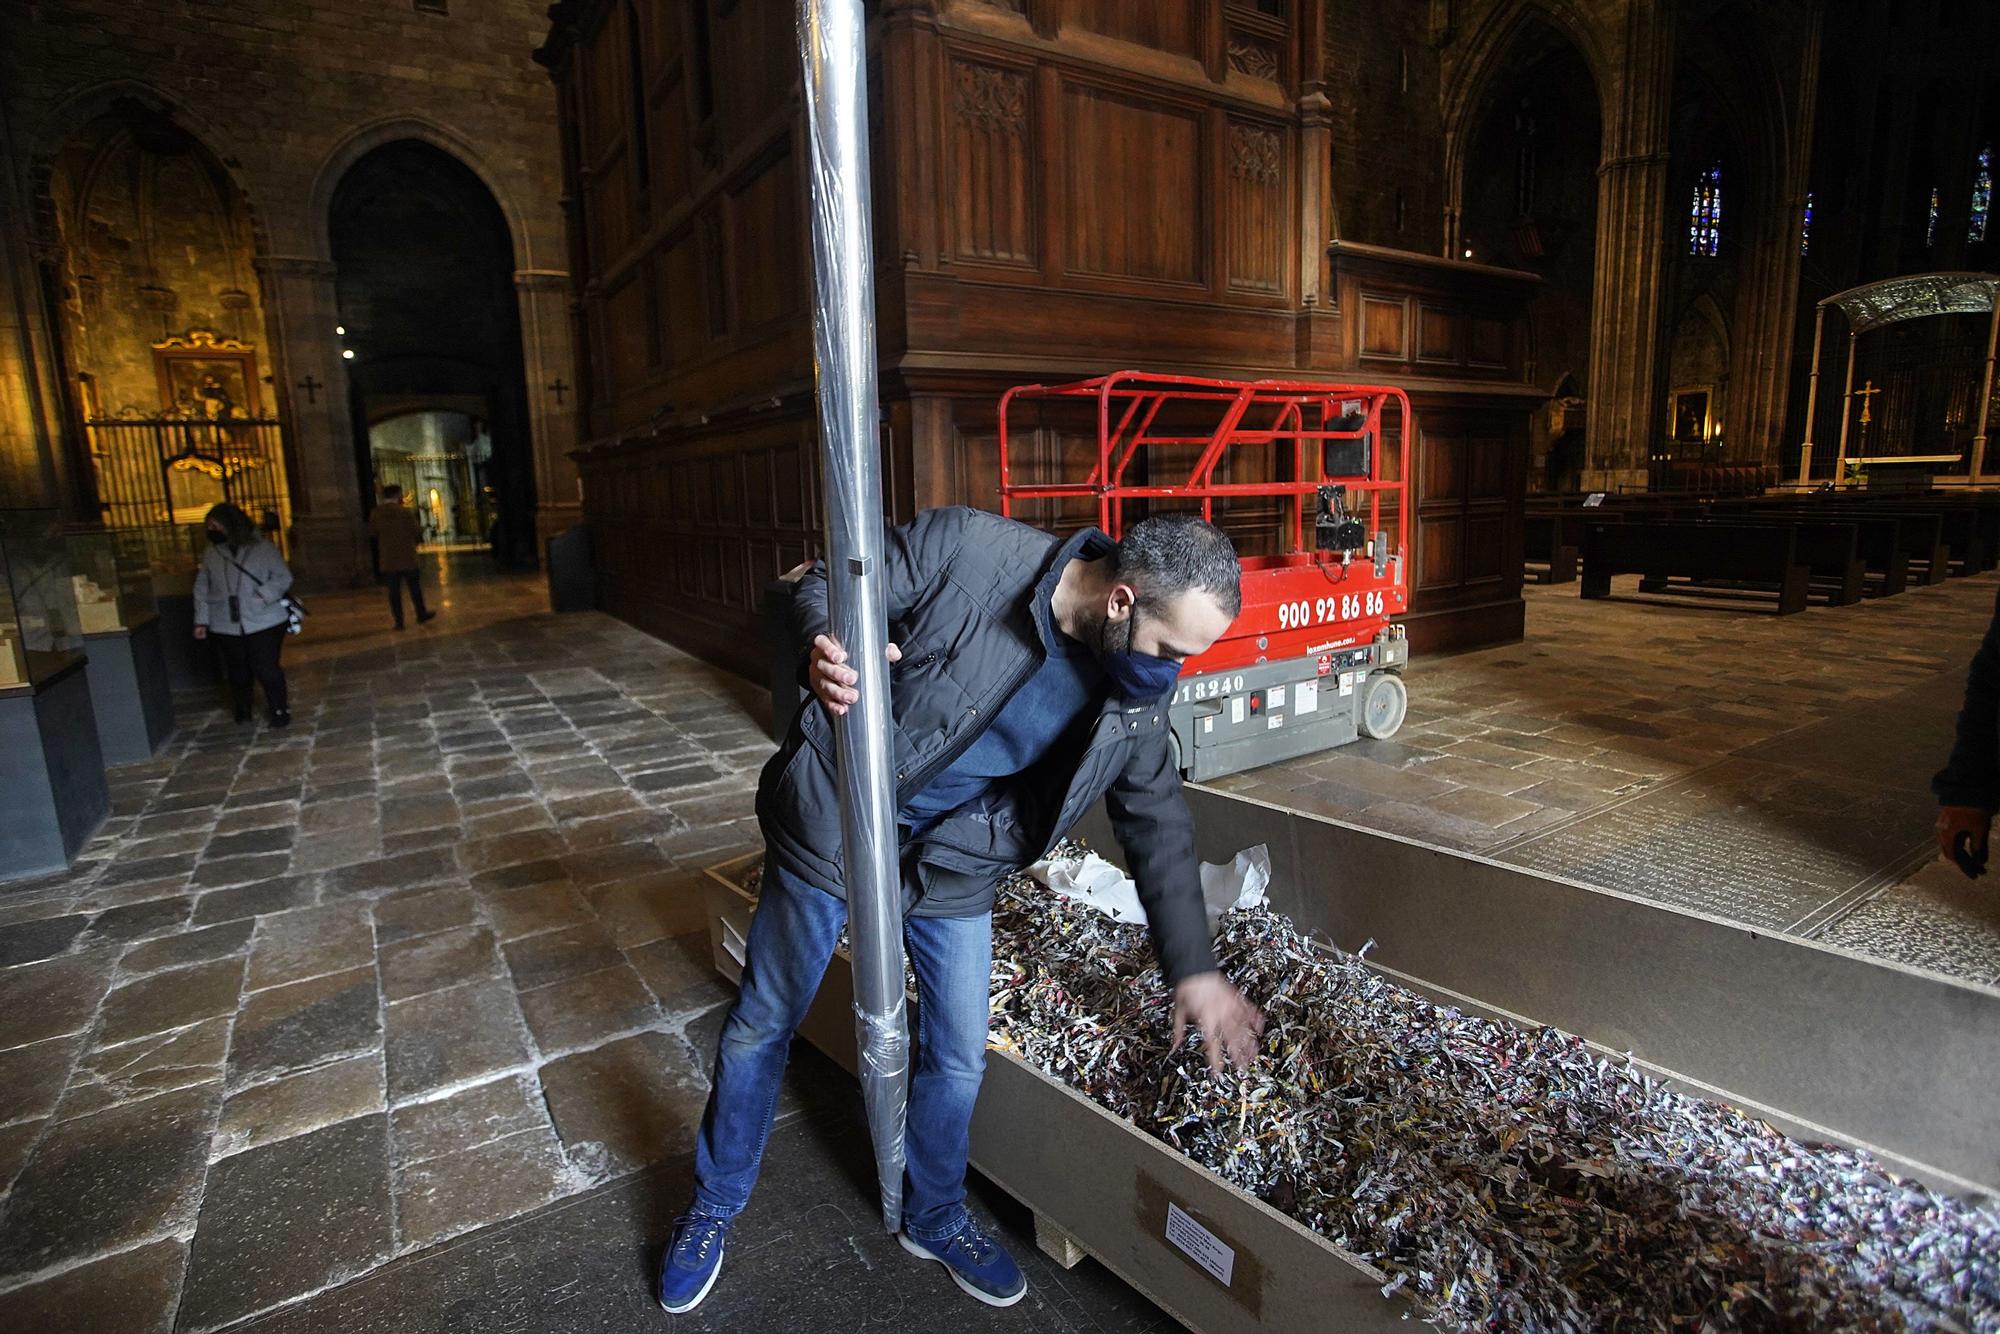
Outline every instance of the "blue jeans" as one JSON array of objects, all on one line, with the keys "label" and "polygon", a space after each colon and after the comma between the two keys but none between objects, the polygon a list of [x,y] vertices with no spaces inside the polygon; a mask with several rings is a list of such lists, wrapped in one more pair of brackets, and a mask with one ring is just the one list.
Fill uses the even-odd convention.
[{"label": "blue jeans", "polygon": [[[697,1141],[695,1213],[733,1218],[748,1202],[768,1138],[791,1038],[809,1008],[846,920],[844,900],[781,876],[767,874],[749,936],[740,994],[721,1031],[711,1091]],[[908,1090],[903,1231],[920,1240],[938,1241],[956,1232],[967,1216],[964,1201],[970,1120],[985,1068],[991,962],[991,915],[961,918],[908,918],[904,936],[918,981],[919,1007],[914,1071]]]}]

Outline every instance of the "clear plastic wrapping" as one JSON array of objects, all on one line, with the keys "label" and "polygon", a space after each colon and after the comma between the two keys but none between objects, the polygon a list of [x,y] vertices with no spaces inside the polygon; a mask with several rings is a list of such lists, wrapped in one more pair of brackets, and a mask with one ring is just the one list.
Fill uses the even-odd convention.
[{"label": "clear plastic wrapping", "polygon": [[814,268],[814,339],[831,629],[858,674],[859,701],[835,722],[843,831],[843,872],[849,912],[861,1081],[876,1155],[885,1227],[900,1229],[908,1062],[903,949],[886,651],[886,600],[879,446],[879,410],[865,83],[865,28],[860,0],[799,0],[798,21],[808,126]]}]

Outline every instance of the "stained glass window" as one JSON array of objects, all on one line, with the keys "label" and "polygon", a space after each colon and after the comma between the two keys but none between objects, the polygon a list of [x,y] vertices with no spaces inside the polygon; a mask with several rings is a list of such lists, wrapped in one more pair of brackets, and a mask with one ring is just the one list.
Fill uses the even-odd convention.
[{"label": "stained glass window", "polygon": [[1814,200],[1813,193],[1809,191],[1805,198],[1803,210],[1801,236],[1801,256],[1809,253],[1810,240],[1814,214]]},{"label": "stained glass window", "polygon": [[1933,186],[1929,199],[1926,241],[1927,248],[1935,246],[1940,204],[1940,190]]},{"label": "stained glass window", "polygon": [[1703,172],[1694,186],[1689,225],[1689,254],[1712,258],[1717,254],[1722,209],[1721,170],[1719,164]]},{"label": "stained glass window", "polygon": [[1992,147],[1988,145],[1977,154],[1970,210],[1969,241],[1982,243],[1986,238],[1992,191]]}]

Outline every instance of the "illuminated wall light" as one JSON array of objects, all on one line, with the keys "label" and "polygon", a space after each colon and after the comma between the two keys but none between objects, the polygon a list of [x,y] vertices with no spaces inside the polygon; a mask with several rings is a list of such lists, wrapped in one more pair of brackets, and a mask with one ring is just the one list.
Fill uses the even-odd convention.
[{"label": "illuminated wall light", "polygon": [[1473,258],[1473,252],[1472,247],[1468,246],[1463,249],[1463,258],[1469,260]]},{"label": "illuminated wall light", "polygon": [[342,355],[343,359],[352,360],[356,353],[351,349],[342,349]]},{"label": "illuminated wall light", "polygon": [[344,336],[346,332],[344,326],[337,326],[335,331],[337,336]]}]

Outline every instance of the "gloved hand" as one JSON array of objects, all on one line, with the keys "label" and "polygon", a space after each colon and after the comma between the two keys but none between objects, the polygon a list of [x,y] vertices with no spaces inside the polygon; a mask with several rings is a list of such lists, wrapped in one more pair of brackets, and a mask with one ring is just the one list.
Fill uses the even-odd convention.
[{"label": "gloved hand", "polygon": [[1977,879],[1985,873],[1987,867],[1992,813],[1979,808],[1947,805],[1940,807],[1936,825],[1939,851],[1942,856],[1956,863],[1968,878]]}]

